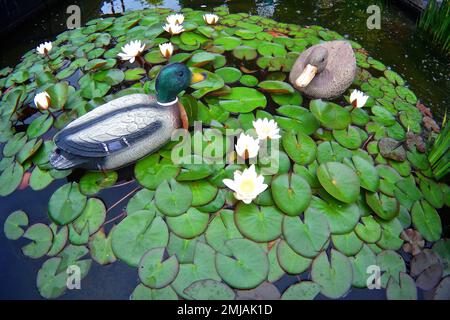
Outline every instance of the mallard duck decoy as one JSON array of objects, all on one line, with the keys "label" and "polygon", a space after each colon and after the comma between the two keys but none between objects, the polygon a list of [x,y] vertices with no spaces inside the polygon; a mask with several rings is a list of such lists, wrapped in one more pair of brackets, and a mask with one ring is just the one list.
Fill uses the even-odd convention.
[{"label": "mallard duck decoy", "polygon": [[296,89],[311,98],[318,99],[332,99],[341,96],[350,86],[355,78],[356,70],[356,59],[352,48],[349,42],[341,40],[336,40],[312,46],[302,53],[295,63],[290,73],[289,79]]},{"label": "mallard duck decoy", "polygon": [[174,130],[183,126],[186,130],[188,126],[186,112],[176,96],[182,91],[188,88],[191,83],[202,81],[205,75],[196,73],[192,74],[186,66],[180,63],[174,63],[163,67],[155,80],[156,97],[144,94],[133,94],[115,99],[98,107],[70,123],[54,137],[56,148],[50,156],[50,163],[55,168],[61,170],[78,167],[90,170],[102,171],[119,168],[138,160],[157,150],[169,141]]}]

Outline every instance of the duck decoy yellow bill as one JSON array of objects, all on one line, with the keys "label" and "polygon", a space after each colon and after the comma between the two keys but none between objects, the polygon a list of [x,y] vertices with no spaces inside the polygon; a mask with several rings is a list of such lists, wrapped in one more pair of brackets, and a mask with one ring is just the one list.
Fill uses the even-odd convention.
[{"label": "duck decoy yellow bill", "polygon": [[297,77],[296,83],[299,87],[303,88],[309,85],[314,78],[317,73],[318,69],[317,67],[310,64],[308,64],[298,78]]},{"label": "duck decoy yellow bill", "polygon": [[193,73],[192,75],[191,82],[192,84],[203,81],[206,77],[206,74],[202,73]]}]

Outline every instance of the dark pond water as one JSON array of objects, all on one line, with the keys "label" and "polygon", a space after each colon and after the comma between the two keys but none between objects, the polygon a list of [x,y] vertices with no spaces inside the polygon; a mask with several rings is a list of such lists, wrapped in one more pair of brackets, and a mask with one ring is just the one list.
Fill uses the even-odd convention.
[{"label": "dark pond water", "polygon": [[[442,117],[449,102],[450,82],[450,64],[448,58],[442,57],[434,50],[425,36],[416,33],[415,16],[404,12],[389,2],[381,1],[371,1],[382,7],[382,19],[381,30],[368,30],[366,25],[367,13],[367,1],[358,0],[348,1],[340,0],[294,1],[282,0],[223,1],[215,0],[131,0],[117,1],[80,0],[71,2],[61,1],[45,12],[0,37],[4,45],[0,53],[0,68],[7,65],[14,66],[22,54],[45,40],[51,40],[58,34],[64,31],[67,17],[66,10],[68,4],[76,3],[81,7],[83,23],[99,16],[157,6],[162,6],[177,9],[183,7],[200,8],[204,10],[225,4],[229,7],[231,12],[245,12],[272,17],[276,20],[304,25],[318,24],[332,29],[357,41],[375,57],[394,69],[407,79],[413,90],[427,106],[431,106],[438,118]],[[0,299],[36,299],[40,298],[35,285],[37,272],[44,259],[35,260],[25,259],[20,250],[23,244],[20,240],[15,242],[6,240],[0,231]],[[128,299],[130,293],[139,282],[136,270],[118,262],[104,268],[94,263],[88,275],[82,282],[82,289],[67,292],[62,298],[67,299]],[[66,181],[58,180],[39,193],[28,188],[0,200],[0,225],[2,226],[8,214],[20,208],[29,214],[30,224],[45,220],[48,200],[54,191]],[[136,184],[132,182],[124,186],[103,191],[98,195],[109,207],[136,188]],[[385,293],[381,290],[363,290],[353,289],[344,299],[384,299]],[[291,277],[286,277],[276,284],[282,290],[298,279]],[[124,201],[109,211],[108,218],[120,214],[127,201]]]}]

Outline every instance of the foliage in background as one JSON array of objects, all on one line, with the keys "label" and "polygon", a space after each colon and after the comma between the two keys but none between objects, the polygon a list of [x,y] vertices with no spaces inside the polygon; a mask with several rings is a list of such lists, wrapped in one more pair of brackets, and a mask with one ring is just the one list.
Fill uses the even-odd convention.
[{"label": "foliage in background", "polygon": [[445,54],[450,54],[450,0],[444,0],[440,3],[436,0],[430,0],[426,8],[423,12],[420,18],[419,23],[419,28],[424,31],[431,35],[433,43],[440,47]]},{"label": "foliage in background", "polygon": [[434,175],[436,179],[440,180],[446,176],[450,171],[450,127],[445,117],[442,125],[443,129],[439,135],[434,143],[429,155],[429,159]]}]

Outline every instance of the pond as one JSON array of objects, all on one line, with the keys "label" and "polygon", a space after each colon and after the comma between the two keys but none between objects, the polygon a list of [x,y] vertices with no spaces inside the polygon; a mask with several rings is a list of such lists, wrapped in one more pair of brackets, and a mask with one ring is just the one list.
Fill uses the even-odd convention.
[{"label": "pond", "polygon": [[[450,86],[450,67],[448,59],[439,55],[422,35],[416,33],[414,17],[399,10],[388,2],[379,1],[379,5],[383,7],[381,30],[367,30],[366,24],[365,1],[316,1],[309,3],[302,1],[274,1],[226,1],[231,13],[243,12],[272,18],[277,21],[302,25],[320,25],[335,31],[361,44],[369,54],[395,70],[407,81],[411,88],[423,103],[431,108],[437,118],[442,118],[449,98]],[[23,239],[14,242],[8,240],[0,233],[0,280],[2,284],[0,299],[35,299],[41,297],[36,287],[36,274],[45,259],[32,260],[24,258],[20,248],[28,242]],[[128,299],[139,281],[136,269],[121,262],[116,262],[105,267],[93,262],[89,272],[82,282],[82,290],[69,290],[61,298],[66,299]],[[17,65],[19,56],[44,41],[53,39],[64,30],[65,18],[65,6],[57,5],[44,17],[40,16],[14,30],[17,36],[12,39],[8,39],[9,47],[0,54],[1,67]],[[84,172],[77,170],[66,178],[56,180],[47,187],[39,191],[35,191],[28,187],[0,199],[3,214],[0,217],[1,226],[10,212],[21,209],[28,214],[30,225],[47,220],[47,211],[48,201],[54,192],[69,181],[79,181]],[[225,3],[221,1],[208,1],[206,5],[201,1],[131,1],[77,1],[82,10],[82,19],[83,23],[101,16],[115,15],[125,11],[136,10],[158,6],[179,10],[185,7],[207,11]],[[121,215],[130,197],[140,189],[140,183],[130,179],[133,174],[133,168],[126,168],[118,171],[118,185],[100,190],[95,196],[104,202],[107,209],[107,220]],[[354,288],[343,299],[385,299],[385,290],[363,290]],[[277,287],[281,292],[299,279],[294,276],[285,276],[276,282]],[[443,220],[444,235],[448,238],[448,221]],[[44,140],[50,138],[55,131],[48,131],[43,136]],[[419,298],[423,298],[424,293],[419,290]],[[113,223],[108,223],[107,231]],[[320,294],[318,298],[326,298]],[[409,258],[405,256],[407,264]]]}]

